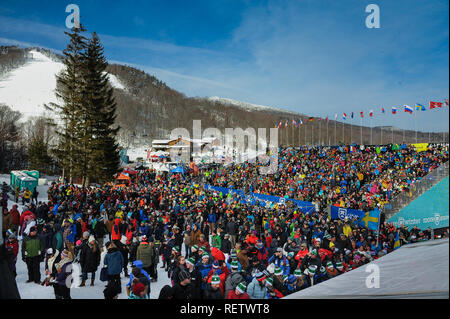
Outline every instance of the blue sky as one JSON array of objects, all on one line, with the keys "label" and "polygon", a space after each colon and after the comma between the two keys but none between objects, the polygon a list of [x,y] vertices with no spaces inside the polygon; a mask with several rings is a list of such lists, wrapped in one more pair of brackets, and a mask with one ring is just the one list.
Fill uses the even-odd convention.
[{"label": "blue sky", "polygon": [[[68,42],[65,34],[66,6],[73,2],[80,7],[82,24],[91,32],[97,31],[105,47],[105,53],[110,61],[134,66],[156,76],[172,87],[189,96],[220,96],[253,103],[278,107],[316,116],[334,118],[334,113],[347,113],[374,110],[372,125],[393,125],[402,128],[437,131],[448,131],[448,107],[411,115],[402,111],[402,105],[427,104],[431,100],[443,101],[449,94],[449,5],[447,0],[339,0],[254,1],[248,0],[180,1],[176,0],[116,1],[16,1],[0,1],[0,44],[36,45],[62,51]],[[367,29],[365,7],[370,3],[378,4],[381,14],[381,29]],[[394,106],[401,110],[395,117],[388,112]],[[381,116],[381,107],[385,108],[388,114]],[[361,123],[358,117],[353,123]]]}]

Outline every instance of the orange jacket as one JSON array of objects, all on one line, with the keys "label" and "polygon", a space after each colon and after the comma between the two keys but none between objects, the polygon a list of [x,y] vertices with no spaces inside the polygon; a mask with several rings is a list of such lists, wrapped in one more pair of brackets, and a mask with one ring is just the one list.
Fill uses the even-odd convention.
[{"label": "orange jacket", "polygon": [[120,240],[121,238],[120,230],[119,229],[120,219],[116,218],[118,219],[115,219],[115,223],[113,227],[112,226],[112,231],[111,238],[113,241],[116,240]]}]

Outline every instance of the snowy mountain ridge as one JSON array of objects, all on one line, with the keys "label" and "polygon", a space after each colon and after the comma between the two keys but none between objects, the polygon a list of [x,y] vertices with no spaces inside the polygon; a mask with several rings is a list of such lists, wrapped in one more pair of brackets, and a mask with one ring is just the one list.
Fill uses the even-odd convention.
[{"label": "snowy mountain ridge", "polygon": [[298,113],[281,109],[269,106],[259,105],[246,102],[238,101],[233,99],[214,96],[210,97],[208,97],[208,100],[215,102],[219,102],[223,104],[235,106],[246,110],[253,111],[257,110],[258,111],[272,111],[290,114],[299,115]]},{"label": "snowy mountain ridge", "polygon": [[[0,78],[0,102],[9,106],[14,110],[18,111],[24,114],[24,120],[32,116],[37,116],[48,113],[43,105],[51,102],[58,103],[55,93],[56,85],[56,75],[64,69],[64,63],[58,62],[44,54],[36,50],[29,51],[30,58],[24,65],[9,72],[2,78]],[[112,86],[117,89],[126,90],[125,86],[121,82],[116,76],[109,74],[109,79]]]}]

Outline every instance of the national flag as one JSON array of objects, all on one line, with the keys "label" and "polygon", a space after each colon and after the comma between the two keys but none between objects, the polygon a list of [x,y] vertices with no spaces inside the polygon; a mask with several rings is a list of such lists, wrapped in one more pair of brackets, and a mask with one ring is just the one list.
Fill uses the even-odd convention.
[{"label": "national flag", "polygon": [[327,124],[328,122],[328,115],[325,120],[326,122]]},{"label": "national flag", "polygon": [[336,112],[335,116],[335,120],[336,120],[338,116]]},{"label": "national flag", "polygon": [[363,118],[364,117],[363,112],[363,111],[360,112],[361,118]]},{"label": "national flag", "polygon": [[449,106],[449,99],[445,99],[444,104],[446,105],[444,106]]},{"label": "national flag", "polygon": [[297,126],[297,124],[295,120],[293,118],[292,123],[294,126]]},{"label": "national flag", "polygon": [[370,110],[369,112],[369,116],[372,117],[373,117],[373,110]]},{"label": "national flag", "polygon": [[378,230],[380,217],[380,212],[378,208],[375,209],[375,210],[367,212],[359,219],[358,224],[368,229],[376,231]]},{"label": "national flag", "polygon": [[282,124],[282,122],[281,120],[278,124],[278,128],[281,128]]},{"label": "national flag", "polygon": [[413,112],[412,106],[411,108],[409,105],[404,105],[404,111],[409,113],[412,114]]},{"label": "national flag", "polygon": [[311,122],[315,121],[314,120],[314,117],[309,117],[308,121],[309,120]]},{"label": "national flag", "polygon": [[392,107],[392,114],[396,114],[397,110],[397,108],[396,107]]},{"label": "national flag", "polygon": [[385,111],[384,106],[381,111],[383,115],[384,113],[385,115]]},{"label": "national flag", "polygon": [[423,105],[419,104],[416,104],[416,110],[425,111],[426,111],[426,109]]},{"label": "national flag", "polygon": [[431,109],[435,109],[433,108],[437,107],[441,108],[443,104],[442,102],[436,102],[430,101],[429,104],[429,108]]},{"label": "national flag", "polygon": [[394,250],[395,250],[399,248],[400,248],[401,244],[400,245],[399,232],[398,230],[397,232],[394,243],[394,248],[393,246]]},{"label": "national flag", "polygon": [[346,120],[347,115],[344,111],[343,115],[343,119]]},{"label": "national flag", "polygon": [[298,122],[301,126],[303,123],[301,119],[299,119]]},{"label": "national flag", "polygon": [[273,128],[278,128],[278,122],[276,120],[275,127]]},{"label": "national flag", "polygon": [[351,117],[353,120],[354,116],[354,112],[351,113]]},{"label": "national flag", "polygon": [[286,120],[285,125],[285,129],[288,125],[288,120]]}]

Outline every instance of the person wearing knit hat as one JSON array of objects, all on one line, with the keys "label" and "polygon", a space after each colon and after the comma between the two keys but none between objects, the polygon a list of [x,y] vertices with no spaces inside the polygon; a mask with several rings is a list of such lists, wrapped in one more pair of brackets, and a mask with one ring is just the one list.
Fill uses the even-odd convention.
[{"label": "person wearing knit hat", "polygon": [[192,256],[186,260],[186,269],[190,276],[190,281],[192,297],[194,299],[201,299],[202,287],[202,274],[199,270],[195,265],[195,260]]},{"label": "person wearing knit hat", "polygon": [[274,274],[275,276],[279,276],[283,275],[283,269],[280,267],[275,267]]},{"label": "person wearing knit hat", "polygon": [[211,279],[211,282],[207,284],[206,288],[204,292],[204,299],[223,299],[223,295],[222,292],[220,288],[221,279],[220,279],[219,275],[214,274]]},{"label": "person wearing knit hat", "polygon": [[274,287],[274,279],[270,277],[269,276],[266,280],[267,294],[267,299],[279,299],[283,297],[285,296],[279,291],[279,290]]},{"label": "person wearing knit hat", "polygon": [[196,252],[198,249],[198,244],[197,246],[196,244],[192,246],[191,249],[192,252]]},{"label": "person wearing knit hat", "polygon": [[217,275],[213,275],[211,280],[211,284],[214,285],[219,285],[220,283],[220,277]]},{"label": "person wearing knit hat", "polygon": [[180,253],[180,249],[179,246],[175,246],[171,249],[177,254]]},{"label": "person wearing knit hat", "polygon": [[132,286],[132,291],[131,291],[129,296],[128,299],[148,299],[146,292],[146,288],[144,284],[142,283],[137,279],[136,278]]},{"label": "person wearing knit hat", "polygon": [[342,262],[337,262],[336,264],[336,268],[339,274],[341,274],[345,272],[345,270]]},{"label": "person wearing knit hat", "polygon": [[247,287],[244,282],[242,282],[238,284],[234,290],[231,290],[227,293],[226,298],[227,299],[250,299],[249,295],[246,292]]},{"label": "person wearing knit hat", "polygon": [[294,276],[299,277],[301,277],[303,275],[301,270],[300,269],[296,269],[294,272]]},{"label": "person wearing knit hat", "polygon": [[330,260],[327,264],[326,269],[327,274],[327,278],[330,279],[335,277],[339,274],[337,270],[334,266],[332,262]]},{"label": "person wearing knit hat", "polygon": [[189,265],[195,266],[195,259],[192,257],[191,257],[186,260],[186,264],[191,264]]},{"label": "person wearing knit hat", "polygon": [[251,282],[250,283],[247,288],[247,292],[249,295],[251,299],[267,299],[266,277],[263,272],[258,272]]},{"label": "person wearing knit hat", "polygon": [[240,294],[244,294],[246,292],[247,286],[246,287],[245,283],[242,282],[238,284],[236,288],[236,293]]}]

